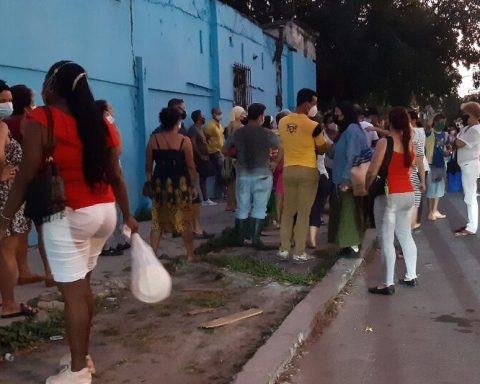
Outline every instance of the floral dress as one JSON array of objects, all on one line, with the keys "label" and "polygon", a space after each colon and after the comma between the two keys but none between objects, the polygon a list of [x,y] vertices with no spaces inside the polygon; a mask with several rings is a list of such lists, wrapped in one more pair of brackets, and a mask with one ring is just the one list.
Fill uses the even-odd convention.
[{"label": "floral dress", "polygon": [[153,229],[176,234],[182,234],[186,227],[191,225],[192,215],[191,206],[192,186],[183,149],[183,145],[184,139],[178,149],[154,149],[152,155],[155,165],[152,179],[154,190],[153,204],[154,206],[152,221]]},{"label": "floral dress", "polygon": [[[6,236],[10,236],[14,234],[23,234],[29,232],[29,222],[24,215],[24,207],[23,205],[14,216],[9,228],[7,229]],[[10,141],[5,148],[5,165],[19,166],[22,158],[22,149],[19,143],[9,134]],[[4,182],[0,182],[0,213],[4,209],[13,181],[13,180]]]}]

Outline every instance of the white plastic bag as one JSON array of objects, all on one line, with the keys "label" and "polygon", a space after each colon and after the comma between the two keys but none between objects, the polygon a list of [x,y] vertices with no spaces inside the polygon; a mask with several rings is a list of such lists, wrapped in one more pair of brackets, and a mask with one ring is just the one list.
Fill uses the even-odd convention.
[{"label": "white plastic bag", "polygon": [[172,283],[170,275],[156,257],[151,247],[143,240],[139,234],[135,233],[131,237],[131,243],[132,247],[131,252],[132,259],[131,282],[131,290],[133,295],[139,300],[146,303],[157,303],[169,297],[171,292]]}]

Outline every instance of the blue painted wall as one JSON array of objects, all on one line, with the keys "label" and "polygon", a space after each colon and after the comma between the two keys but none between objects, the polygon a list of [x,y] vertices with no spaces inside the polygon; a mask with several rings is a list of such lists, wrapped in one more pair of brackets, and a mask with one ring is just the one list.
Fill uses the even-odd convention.
[{"label": "blue painted wall", "polygon": [[[116,112],[116,120],[122,135],[124,146],[122,158],[133,210],[148,204],[141,196],[141,184],[143,180],[144,156],[143,146],[150,133],[158,124],[158,113],[171,97],[184,97],[189,112],[201,108],[207,116],[217,97],[225,115],[225,125],[232,105],[233,91],[233,64],[240,63],[251,67],[252,79],[252,100],[264,103],[268,108],[268,113],[275,114],[276,76],[273,60],[275,41],[264,33],[260,27],[223,3],[205,0],[16,0],[2,2],[3,47],[0,51],[0,77],[11,85],[23,83],[33,88],[37,94],[37,104],[42,105],[39,95],[44,76],[51,64],[62,59],[73,59],[87,69],[95,97],[109,99]],[[296,91],[305,86],[316,87],[315,63],[301,54],[284,49],[282,83],[284,107],[294,107],[288,101],[294,100]],[[192,124],[189,117],[185,125]]]}]

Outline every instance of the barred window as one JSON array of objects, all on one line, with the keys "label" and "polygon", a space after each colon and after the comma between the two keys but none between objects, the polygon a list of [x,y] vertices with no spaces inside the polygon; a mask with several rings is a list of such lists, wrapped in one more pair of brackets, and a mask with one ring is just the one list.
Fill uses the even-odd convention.
[{"label": "barred window", "polygon": [[235,106],[241,106],[246,109],[251,103],[252,98],[251,75],[251,68],[247,66],[239,64],[234,64],[233,69],[233,87],[234,91],[233,100]]}]

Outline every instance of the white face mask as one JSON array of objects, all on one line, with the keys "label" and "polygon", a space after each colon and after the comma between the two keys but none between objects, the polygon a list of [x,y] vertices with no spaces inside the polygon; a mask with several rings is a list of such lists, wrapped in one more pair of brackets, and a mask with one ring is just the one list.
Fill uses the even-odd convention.
[{"label": "white face mask", "polygon": [[314,116],[315,118],[318,113],[318,109],[317,105],[315,105],[309,110],[308,115],[308,116],[312,118],[313,118]]},{"label": "white face mask", "polygon": [[329,123],[328,126],[329,129],[334,132],[338,132],[338,126],[334,123]]},{"label": "white face mask", "polygon": [[5,103],[0,103],[0,120],[3,120],[8,118],[12,115],[13,111],[13,103],[11,102],[7,102]]},{"label": "white face mask", "polygon": [[222,119],[223,117],[223,114],[218,114],[220,115],[215,115],[215,121],[216,119],[219,123]]}]

